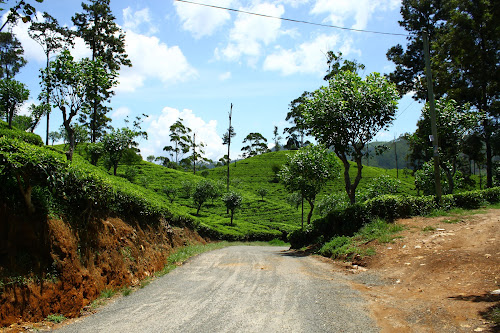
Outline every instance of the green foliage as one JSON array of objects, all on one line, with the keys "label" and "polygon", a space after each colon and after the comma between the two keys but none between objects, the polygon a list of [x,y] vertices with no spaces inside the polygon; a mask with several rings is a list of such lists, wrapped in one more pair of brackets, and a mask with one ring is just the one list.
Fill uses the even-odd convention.
[{"label": "green foliage", "polygon": [[259,196],[261,196],[262,201],[264,201],[264,198],[268,193],[269,192],[267,188],[261,187],[256,190],[258,191],[256,191]]},{"label": "green foliage", "polygon": [[29,212],[33,213],[35,209],[31,199],[31,195],[33,186],[45,186],[50,185],[49,180],[56,172],[65,167],[65,163],[60,154],[47,150],[42,147],[35,146],[25,142],[5,137],[0,137],[0,174],[9,175],[13,176],[16,180]]},{"label": "green foliage", "polygon": [[383,195],[367,201],[367,203],[351,205],[344,209],[340,209],[332,211],[325,217],[315,220],[309,228],[295,231],[289,235],[289,240],[293,248],[300,248],[307,245],[316,243],[322,239],[327,239],[337,235],[344,235],[349,236],[353,235],[366,224],[376,218],[379,218],[390,222],[398,218],[405,218],[413,216],[425,216],[439,209],[444,210],[449,210],[455,208],[473,209],[478,208],[485,203],[485,200],[491,204],[499,203],[500,197],[500,187],[480,191],[479,190],[464,192],[453,195],[446,195],[442,197],[443,203],[439,206],[434,196],[423,196]]},{"label": "green foliage", "polygon": [[200,210],[203,204],[209,199],[210,199],[214,191],[216,190],[213,182],[209,180],[202,180],[197,183],[194,190],[193,195],[192,193],[193,200],[197,208],[196,215],[199,215]]},{"label": "green foliage", "polygon": [[178,189],[172,186],[164,186],[162,190],[165,195],[166,195],[170,202],[171,204],[174,201],[178,192]]},{"label": "green foliage", "polygon": [[121,161],[127,149],[134,147],[134,139],[139,136],[143,135],[143,133],[138,131],[133,130],[126,128],[121,128],[123,129],[113,130],[105,135],[102,139],[102,148],[105,155],[110,164],[113,168],[113,173],[116,177],[116,173],[118,166],[119,162]]},{"label": "green foliage", "polygon": [[20,130],[16,128],[9,129],[7,123],[0,121],[0,137],[6,137],[15,139],[19,140],[38,146],[43,146],[43,141],[40,136],[34,133],[30,133]]},{"label": "green foliage", "polygon": [[357,255],[361,257],[374,254],[373,249],[364,249],[359,246],[375,240],[376,240],[382,243],[392,242],[395,233],[403,230],[403,227],[387,223],[383,220],[379,219],[374,219],[373,221],[365,225],[352,237],[344,236],[339,236],[332,238],[329,242],[325,243],[319,251],[321,255],[333,258],[351,258]]},{"label": "green foliage", "polygon": [[243,155],[245,158],[254,156],[268,152],[267,144],[267,140],[262,134],[253,132],[248,134],[243,141],[243,144],[247,143],[247,145],[241,148]]},{"label": "green foliage", "polygon": [[290,192],[299,192],[304,199],[307,200],[311,207],[307,220],[309,225],[314,207],[314,202],[317,195],[326,184],[327,181],[337,177],[340,172],[340,166],[337,160],[322,146],[311,145],[300,149],[296,154],[289,156],[286,162],[280,171],[279,176],[285,187]]},{"label": "green foliage", "polygon": [[390,175],[381,175],[373,180],[366,190],[363,196],[361,196],[363,201],[367,200],[383,195],[393,195],[397,194],[401,192],[401,187],[402,185],[400,180],[389,176]]},{"label": "green foliage", "polygon": [[222,199],[227,209],[231,211],[231,225],[233,225],[233,223],[234,211],[241,206],[243,199],[241,195],[240,194],[233,191],[224,194],[223,198]]},{"label": "green foliage", "polygon": [[324,197],[319,200],[316,206],[316,210],[320,216],[325,217],[331,212],[338,209],[345,209],[349,204],[349,199],[345,193],[333,193],[335,194],[328,195]]},{"label": "green foliage", "polygon": [[[361,179],[361,175],[363,150],[366,144],[371,141],[378,132],[392,123],[396,112],[398,96],[395,86],[378,73],[372,73],[363,78],[354,72],[347,70],[338,73],[331,78],[328,87],[322,87],[314,92],[308,98],[301,115],[304,125],[316,139],[320,143],[327,147],[331,147],[344,164],[346,191],[352,204],[355,203],[356,189]],[[348,156],[352,157],[356,162],[358,169],[353,183],[348,172],[350,167]]]},{"label": "green foliage", "polygon": [[301,205],[303,199],[300,193],[296,192],[295,193],[291,193],[291,194],[287,196],[286,200],[288,204],[296,209]]},{"label": "green foliage", "polygon": [[[417,191],[421,192],[425,195],[435,195],[435,186],[434,165],[433,158],[429,162],[425,162],[421,168],[415,172],[415,184]],[[450,183],[450,178],[448,177],[446,172],[442,165],[445,165],[448,170],[452,168],[450,163],[442,162],[444,163],[440,163],[440,175],[442,192],[444,193],[451,194],[452,189],[460,190],[467,186],[464,178],[462,173],[458,170],[454,173],[452,177],[454,186],[452,187]]]},{"label": "green foliage", "polygon": [[45,320],[55,323],[60,323],[66,320],[67,319],[64,315],[60,314],[51,314],[47,316]]},{"label": "green foliage", "polygon": [[0,80],[0,115],[5,115],[11,128],[14,117],[24,102],[28,100],[29,96],[29,91],[24,83],[8,78]]}]

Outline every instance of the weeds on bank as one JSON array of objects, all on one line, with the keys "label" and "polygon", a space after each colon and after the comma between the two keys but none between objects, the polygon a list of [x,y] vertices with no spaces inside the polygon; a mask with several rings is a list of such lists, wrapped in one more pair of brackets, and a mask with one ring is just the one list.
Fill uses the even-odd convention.
[{"label": "weeds on bank", "polygon": [[396,238],[395,234],[403,230],[404,226],[388,223],[381,219],[377,219],[362,227],[353,237],[345,236],[338,236],[333,238],[328,242],[323,245],[319,251],[321,255],[332,258],[351,259],[357,256],[362,257],[373,255],[375,254],[375,250],[369,247],[365,247],[366,244],[376,240],[381,243],[385,243],[392,242]]},{"label": "weeds on bank", "polygon": [[67,319],[64,315],[58,314],[51,314],[46,317],[46,320],[58,324],[56,323],[60,323]]}]

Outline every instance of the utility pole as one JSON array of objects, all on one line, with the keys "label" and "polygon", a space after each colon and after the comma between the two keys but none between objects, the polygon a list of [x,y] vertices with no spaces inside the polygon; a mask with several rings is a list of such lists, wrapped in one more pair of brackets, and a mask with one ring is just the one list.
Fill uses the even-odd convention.
[{"label": "utility pole", "polygon": [[196,173],[196,142],[195,135],[197,134],[193,133],[193,168],[194,176]]},{"label": "utility pole", "polygon": [[397,174],[397,180],[399,177],[399,172],[398,163],[397,146],[396,139],[396,135],[394,135],[394,145],[395,159]]},{"label": "utility pole", "polygon": [[231,102],[231,105],[229,115],[229,119],[228,138],[228,152],[227,157],[228,155],[227,162],[227,190],[229,193],[230,175],[230,148],[232,129],[231,125],[232,115],[232,111],[233,105]]},{"label": "utility pole", "polygon": [[435,104],[433,89],[432,74],[430,64],[429,40],[427,31],[423,31],[423,35],[424,53],[426,72],[426,76],[428,88],[428,95],[431,123],[432,135],[431,140],[433,144],[434,170],[435,178],[436,194],[436,198],[439,204],[442,202],[441,197],[442,195],[439,162],[438,138],[436,121]]}]

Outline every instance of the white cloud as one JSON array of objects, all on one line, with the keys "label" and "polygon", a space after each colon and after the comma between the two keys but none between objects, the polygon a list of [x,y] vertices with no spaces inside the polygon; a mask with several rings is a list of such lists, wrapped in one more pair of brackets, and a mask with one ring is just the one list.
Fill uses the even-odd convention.
[{"label": "white cloud", "polygon": [[[195,38],[199,38],[212,35],[216,30],[224,25],[231,17],[229,11],[209,7],[178,2],[174,2],[177,14],[181,18],[183,29],[184,29],[192,33]],[[210,5],[214,5],[222,7],[229,7],[236,1],[232,0],[205,0],[204,3]]]},{"label": "white cloud", "polygon": [[130,115],[131,114],[131,110],[127,107],[119,107],[112,113],[111,118],[114,119],[123,119]]},{"label": "white cloud", "polygon": [[226,72],[219,75],[219,80],[224,81],[230,79],[232,75],[231,72]]},{"label": "white cloud", "polygon": [[[319,35],[314,40],[298,45],[294,50],[278,48],[276,52],[266,57],[263,66],[264,70],[279,71],[284,75],[289,75],[299,73],[324,74],[326,69],[326,54],[327,52],[338,48],[339,39],[339,35]],[[350,48],[350,42],[348,39],[340,48],[345,56],[353,52]]]},{"label": "white cloud", "polygon": [[163,151],[163,147],[170,144],[169,131],[169,127],[179,118],[183,119],[183,124],[191,129],[196,135],[196,141],[205,143],[205,156],[210,159],[215,160],[224,155],[224,151],[228,148],[222,145],[222,138],[216,133],[217,120],[211,120],[207,122],[200,117],[196,116],[192,110],[186,109],[182,111],[169,107],[165,107],[159,116],[151,116],[150,125],[147,130],[148,136],[148,141],[140,148],[143,156],[153,155],[158,156],[167,156],[167,153]]},{"label": "white cloud", "polygon": [[312,14],[327,14],[328,16],[327,20],[336,25],[344,26],[346,19],[355,19],[352,28],[359,29],[365,29],[370,18],[375,11],[381,11],[392,10],[399,7],[401,3],[400,0],[361,0],[357,1],[347,0],[317,0],[317,1],[311,11]]},{"label": "white cloud", "polygon": [[138,33],[142,31],[141,29],[145,30],[144,34],[149,35],[154,34],[158,32],[158,28],[152,24],[151,14],[149,8],[144,8],[144,9],[133,12],[131,8],[127,7],[128,8],[123,9],[123,14],[124,24],[123,29],[126,31],[132,31]]},{"label": "white cloud", "polygon": [[132,32],[128,31],[125,38],[126,46],[126,50],[133,67],[122,67],[119,78],[120,83],[116,90],[123,92],[132,92],[143,85],[145,80],[150,79],[156,79],[166,84],[185,81],[197,76],[197,71],[191,66],[178,46],[169,47],[154,36],[150,37]]},{"label": "white cloud", "polygon": [[[230,32],[228,45],[221,50],[217,49],[215,50],[216,57],[221,57],[227,60],[233,61],[237,61],[243,56],[249,57],[249,63],[253,64],[262,52],[263,45],[268,45],[276,40],[283,33],[280,32],[281,24],[281,20],[265,18],[241,13],[238,16]],[[283,5],[276,5],[268,3],[259,3],[250,8],[241,9],[246,11],[264,14],[277,17],[281,17],[285,11]]]},{"label": "white cloud", "polygon": [[[36,62],[45,65],[46,61],[46,56],[41,45],[39,44],[30,37],[28,33],[31,23],[23,23],[22,21],[18,21],[18,23],[13,27],[12,31],[16,36],[23,46],[25,59],[29,62]],[[71,53],[76,60],[80,60],[83,58],[92,56],[90,50],[82,38],[75,38],[75,44],[71,50]],[[37,19],[40,23],[44,21],[42,14],[37,11]],[[5,22],[6,14],[2,18],[2,22]],[[55,54],[51,54],[51,60],[53,60]]]}]

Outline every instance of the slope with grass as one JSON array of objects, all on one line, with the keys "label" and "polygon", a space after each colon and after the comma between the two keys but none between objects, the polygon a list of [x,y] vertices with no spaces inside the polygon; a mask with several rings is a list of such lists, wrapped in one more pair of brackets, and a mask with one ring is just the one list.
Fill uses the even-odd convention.
[{"label": "slope with grass", "polygon": [[[118,175],[125,178],[128,169],[133,168],[137,170],[133,182],[143,187],[153,196],[162,198],[172,212],[188,216],[202,225],[214,231],[214,235],[230,240],[255,239],[267,240],[282,237],[283,232],[287,233],[299,228],[301,224],[301,211],[289,205],[286,200],[289,194],[279,181],[276,173],[286,161],[286,156],[295,151],[279,151],[264,154],[238,161],[230,165],[230,187],[241,194],[243,198],[242,206],[235,213],[234,225],[230,226],[230,216],[220,198],[210,200],[202,206],[199,215],[196,215],[196,208],[192,199],[183,193],[183,188],[187,182],[193,185],[204,179],[201,175],[170,169],[151,163],[143,161],[135,165],[125,165],[118,167]],[[363,178],[359,186],[361,192],[373,183],[374,179],[382,175],[395,176],[396,170],[386,170],[373,167],[363,167]],[[227,166],[214,168],[208,171],[207,178],[218,184],[222,192],[226,190]],[[316,201],[327,195],[334,193],[344,193],[343,177],[329,182]],[[402,192],[409,194],[414,194],[413,178],[408,175],[400,176]],[[166,186],[176,188],[178,193],[171,204],[162,190]],[[263,198],[257,193],[260,188],[267,189],[267,194]],[[356,169],[353,164],[350,171],[354,177]],[[316,211],[312,219],[320,217]],[[306,203],[305,207],[306,215],[309,208]]]}]

